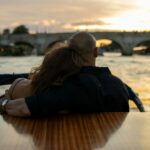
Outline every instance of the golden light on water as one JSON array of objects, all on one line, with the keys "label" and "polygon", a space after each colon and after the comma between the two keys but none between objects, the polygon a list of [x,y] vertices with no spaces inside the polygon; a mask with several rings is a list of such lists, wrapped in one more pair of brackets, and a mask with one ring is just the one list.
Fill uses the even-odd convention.
[{"label": "golden light on water", "polygon": [[132,50],[137,51],[146,50],[147,48],[147,46],[138,46],[140,47],[136,47]]},{"label": "golden light on water", "polygon": [[108,45],[112,43],[112,41],[107,39],[103,39],[101,40],[97,40],[96,42],[96,46],[99,47],[106,45]]}]

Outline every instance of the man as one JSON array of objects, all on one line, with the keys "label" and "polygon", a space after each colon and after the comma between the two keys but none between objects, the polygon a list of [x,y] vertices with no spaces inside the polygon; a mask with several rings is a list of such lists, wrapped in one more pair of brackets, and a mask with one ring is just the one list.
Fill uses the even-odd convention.
[{"label": "man", "polygon": [[110,70],[107,68],[100,68],[95,66],[96,59],[97,55],[96,41],[94,37],[90,34],[85,32],[80,32],[73,35],[69,40],[69,46],[74,49],[78,49],[78,54],[79,56],[81,51],[85,53],[84,60],[84,64],[80,72],[67,80],[63,85],[64,86],[59,86],[53,87],[46,91],[32,96],[18,99],[14,100],[8,100],[6,99],[1,101],[0,108],[1,112],[5,112],[10,115],[15,116],[31,116],[48,115],[59,112],[63,111],[76,112],[105,112],[122,111],[129,112],[129,107],[128,102],[129,98],[127,90],[125,86],[121,80],[111,74]]}]

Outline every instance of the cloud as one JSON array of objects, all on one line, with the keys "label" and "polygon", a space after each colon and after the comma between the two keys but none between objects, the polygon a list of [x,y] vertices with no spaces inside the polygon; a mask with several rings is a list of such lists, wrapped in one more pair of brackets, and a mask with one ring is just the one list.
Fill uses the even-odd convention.
[{"label": "cloud", "polygon": [[110,25],[109,24],[103,21],[97,20],[90,20],[88,21],[89,20],[85,21],[77,22],[65,24],[64,23],[63,28],[67,30],[67,29],[70,30],[87,30],[91,31],[100,30],[106,25]]},{"label": "cloud", "polygon": [[72,26],[76,26],[87,25],[85,26],[92,25],[99,25],[99,26],[103,25],[107,25],[109,24],[103,21],[96,21],[92,20],[94,21],[90,21],[76,22],[71,24]]},{"label": "cloud", "polygon": [[89,19],[100,17],[109,17],[117,14],[134,8],[135,6],[136,5],[131,2],[125,2],[121,0],[112,0],[114,1],[108,0],[75,0],[77,1],[69,0],[50,0],[52,1],[46,0],[41,0],[43,1],[37,0],[10,0],[12,1],[4,0],[6,1],[0,0],[0,7],[1,5],[0,13],[6,17],[8,20],[8,17],[16,19],[25,20],[34,19],[39,20],[45,18],[53,19],[66,22],[80,21],[88,17]]},{"label": "cloud", "polygon": [[0,28],[4,28],[6,27],[13,28],[12,24],[16,23],[15,22],[27,25],[28,26],[33,30],[37,30],[37,25],[39,29],[39,30],[43,31],[45,27],[46,26],[49,31],[54,30],[54,31],[58,30],[58,31],[62,30],[66,31],[67,29],[70,30],[78,26],[95,26],[93,25],[101,26],[108,25],[107,19],[123,14],[125,12],[133,10],[139,9],[139,5],[137,5],[136,0],[129,1],[117,0],[75,0],[77,1],[71,0],[17,0],[0,0],[0,7],[1,21]]}]

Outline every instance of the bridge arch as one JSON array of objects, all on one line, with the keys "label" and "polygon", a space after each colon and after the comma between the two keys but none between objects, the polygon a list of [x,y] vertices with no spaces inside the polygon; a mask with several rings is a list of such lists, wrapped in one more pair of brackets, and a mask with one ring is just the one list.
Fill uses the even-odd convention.
[{"label": "bridge arch", "polygon": [[135,40],[134,33],[122,32],[96,32],[92,34],[96,37],[97,41],[99,39],[109,39],[116,42],[120,45],[122,49],[121,53],[123,54],[121,55],[130,56],[131,56],[133,52],[132,53],[133,44],[133,40]]},{"label": "bridge arch", "polygon": [[35,46],[29,42],[23,41],[16,41],[12,44],[14,44],[14,51],[19,55],[31,55],[33,52]]},{"label": "bridge arch", "polygon": [[122,55],[123,50],[123,46],[118,42],[110,38],[106,38],[108,39],[104,38],[104,39],[102,38],[100,39],[98,39],[97,42],[97,46],[99,49],[99,54],[102,55],[104,55],[101,53],[110,52],[117,53],[121,53]]},{"label": "bridge arch", "polygon": [[143,40],[137,43],[136,44],[133,49],[135,54],[144,54],[142,55],[149,53],[150,53],[150,39],[145,39],[147,40]]},{"label": "bridge arch", "polygon": [[32,43],[25,41],[17,41],[13,43],[15,44],[13,45],[28,45],[30,47],[34,48],[34,45]]},{"label": "bridge arch", "polygon": [[65,42],[65,40],[56,40],[54,41],[53,41],[47,44],[47,46],[45,48],[44,53],[46,53],[49,49],[53,47],[57,44],[60,44]]}]

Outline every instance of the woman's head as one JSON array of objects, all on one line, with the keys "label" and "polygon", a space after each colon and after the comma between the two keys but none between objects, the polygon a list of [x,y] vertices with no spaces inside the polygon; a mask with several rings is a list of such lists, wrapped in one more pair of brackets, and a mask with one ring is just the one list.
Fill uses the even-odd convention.
[{"label": "woman's head", "polygon": [[65,44],[57,46],[50,50],[49,51],[45,56],[43,61],[41,65],[33,70],[30,77],[31,77],[32,82],[31,83],[33,88],[33,92],[40,91],[38,90],[43,90],[51,86],[52,85],[58,85],[62,84],[65,79],[74,74],[78,72],[83,65],[84,63],[84,58],[81,54],[80,55],[76,49],[74,49],[70,48],[67,44]]}]

